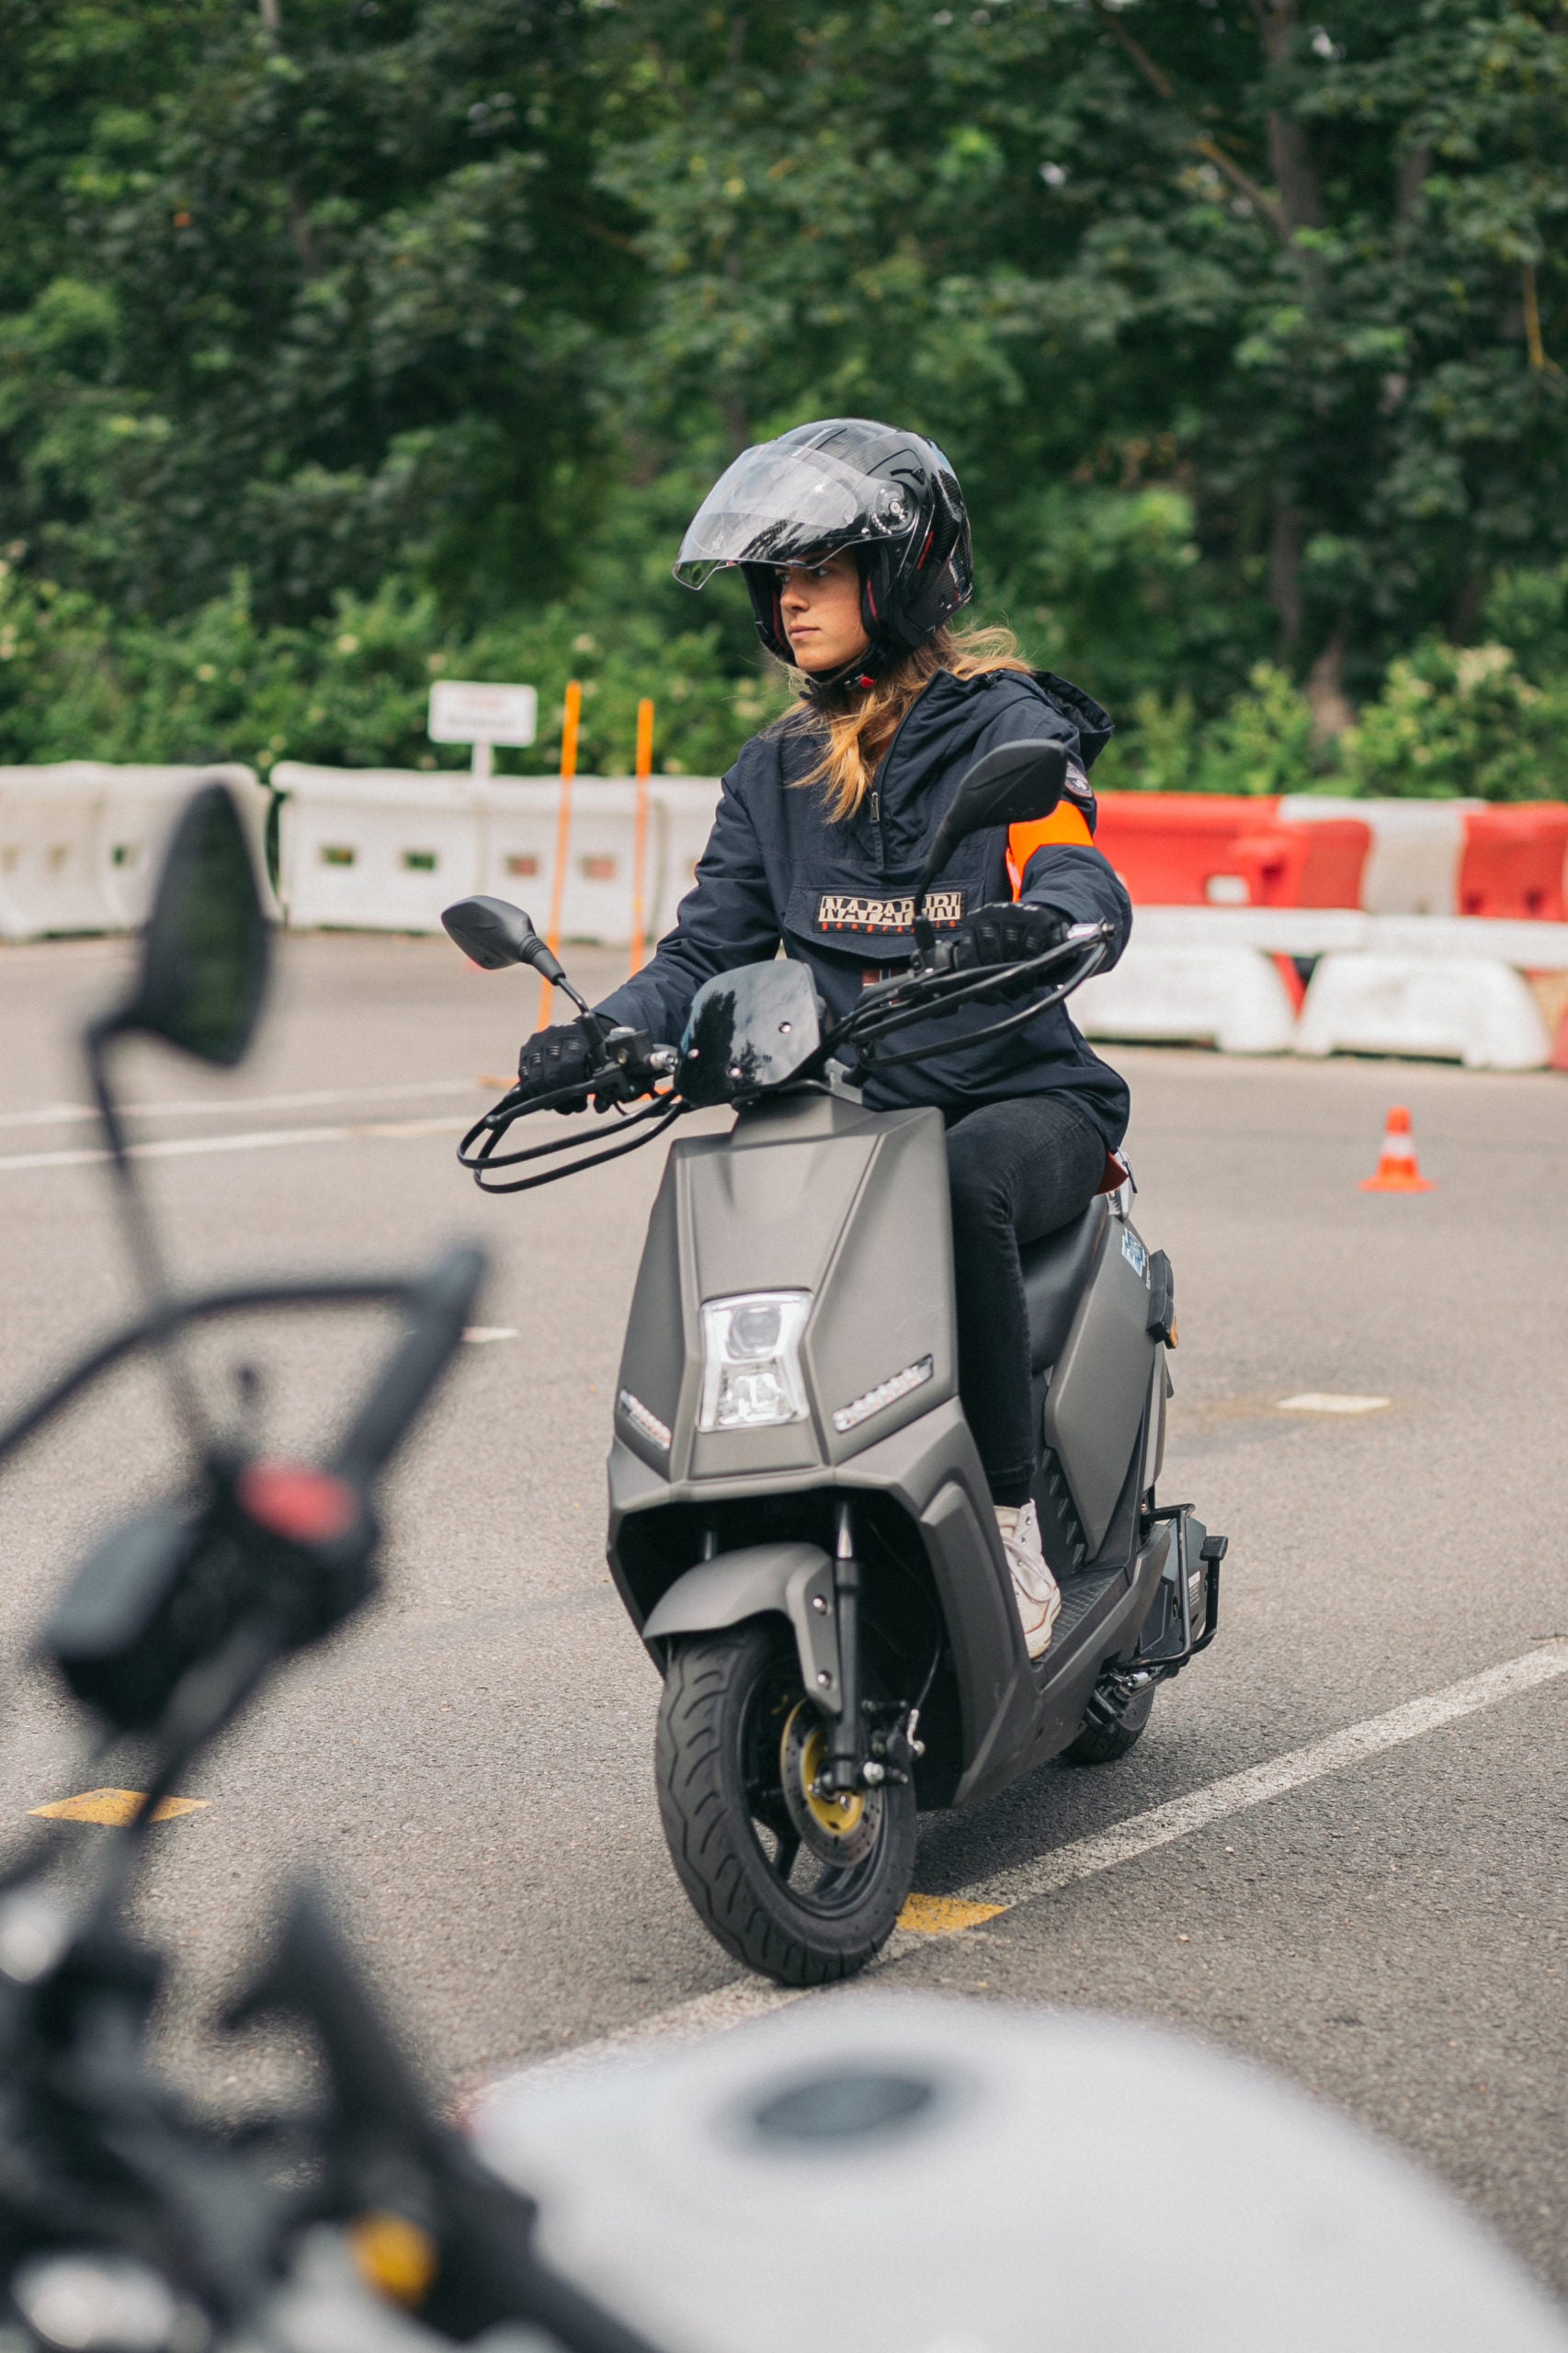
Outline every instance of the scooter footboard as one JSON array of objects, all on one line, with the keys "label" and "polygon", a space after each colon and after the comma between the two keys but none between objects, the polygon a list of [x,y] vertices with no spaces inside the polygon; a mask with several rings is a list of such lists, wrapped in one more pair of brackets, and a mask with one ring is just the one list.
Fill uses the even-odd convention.
[{"label": "scooter footboard", "polygon": [[836,1716],[841,1711],[841,1674],[832,1562],[822,1547],[800,1541],[779,1541],[738,1549],[698,1564],[677,1578],[653,1608],[642,1628],[642,1638],[663,1669],[667,1660],[666,1643],[678,1635],[719,1631],[759,1615],[778,1614],[786,1617],[794,1631],[804,1684],[821,1713]]}]

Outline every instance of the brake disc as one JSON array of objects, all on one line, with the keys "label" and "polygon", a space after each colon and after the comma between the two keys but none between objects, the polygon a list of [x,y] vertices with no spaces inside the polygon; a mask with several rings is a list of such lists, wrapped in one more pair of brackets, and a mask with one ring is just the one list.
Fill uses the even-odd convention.
[{"label": "brake disc", "polygon": [[792,1825],[803,1844],[820,1859],[844,1869],[866,1859],[876,1847],[881,1830],[883,1798],[880,1789],[833,1794],[818,1794],[815,1785],[827,1759],[826,1728],[810,1700],[803,1699],[790,1711],[780,1743],[780,1778],[785,1802]]}]

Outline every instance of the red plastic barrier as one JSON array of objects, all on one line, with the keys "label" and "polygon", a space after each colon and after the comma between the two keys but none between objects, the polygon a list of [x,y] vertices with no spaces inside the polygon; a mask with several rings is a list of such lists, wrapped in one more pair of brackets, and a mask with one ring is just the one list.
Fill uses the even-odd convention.
[{"label": "red plastic barrier", "polygon": [[1564,920],[1564,860],[1568,854],[1568,804],[1545,802],[1491,807],[1464,813],[1466,840],[1459,882],[1459,912],[1464,915]]},{"label": "red plastic barrier", "polygon": [[1359,906],[1362,874],[1371,844],[1370,826],[1358,820],[1327,820],[1306,823],[1282,821],[1245,835],[1233,843],[1230,854],[1248,887],[1249,903],[1256,905],[1320,908]]},{"label": "red plastic barrier", "polygon": [[1107,792],[1099,796],[1096,844],[1120,875],[1135,904],[1245,904],[1248,883],[1233,853],[1237,840],[1271,825],[1279,804],[1277,797]]}]

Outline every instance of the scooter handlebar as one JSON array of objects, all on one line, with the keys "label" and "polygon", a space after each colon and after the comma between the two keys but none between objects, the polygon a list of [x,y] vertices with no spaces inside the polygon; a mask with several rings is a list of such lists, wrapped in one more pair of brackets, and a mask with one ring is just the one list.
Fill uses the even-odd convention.
[{"label": "scooter handlebar", "polygon": [[460,1342],[486,1267],[485,1254],[476,1246],[464,1244],[449,1249],[411,1290],[411,1325],[386,1361],[379,1380],[360,1404],[328,1463],[329,1470],[354,1486],[367,1486],[393,1454],[428,1397]]}]

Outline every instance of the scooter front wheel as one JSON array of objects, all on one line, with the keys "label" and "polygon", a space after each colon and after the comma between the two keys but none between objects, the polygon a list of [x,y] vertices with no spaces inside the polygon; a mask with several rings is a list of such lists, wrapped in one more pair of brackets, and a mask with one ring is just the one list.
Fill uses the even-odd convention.
[{"label": "scooter front wheel", "polygon": [[694,1906],[719,1941],[746,1965],[788,1985],[811,1986],[847,1977],[866,1965],[890,1937],[912,1881],[917,1811],[911,1785],[890,1781],[847,1797],[826,1798],[814,1790],[825,1749],[826,1725],[803,1688],[792,1632],[781,1619],[762,1618],[681,1643],[670,1660],[658,1720],[656,1766],[662,1820],[673,1861]]}]

